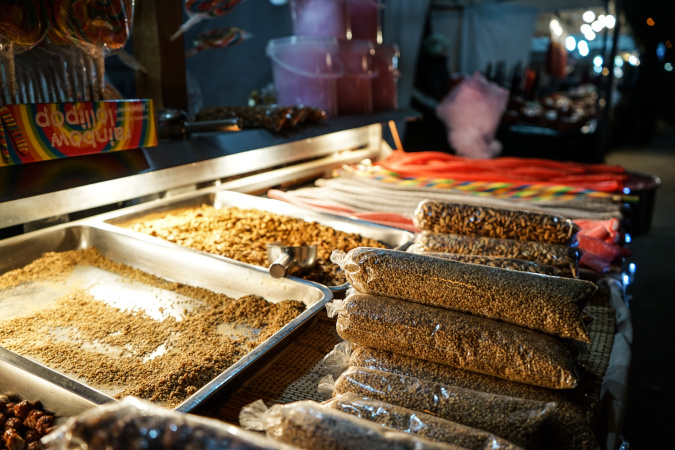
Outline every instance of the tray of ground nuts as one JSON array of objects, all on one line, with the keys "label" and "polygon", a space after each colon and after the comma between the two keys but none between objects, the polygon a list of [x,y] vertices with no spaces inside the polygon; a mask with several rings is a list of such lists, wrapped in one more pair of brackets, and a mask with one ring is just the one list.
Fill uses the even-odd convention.
[{"label": "tray of ground nuts", "polygon": [[277,242],[290,246],[316,245],[316,264],[312,267],[296,276],[325,285],[333,292],[345,292],[348,286],[346,279],[339,266],[329,261],[332,250],[348,251],[361,246],[404,250],[414,237],[413,233],[399,229],[347,218],[320,213],[272,199],[212,188],[203,190],[143,205],[134,206],[96,217],[97,221],[157,240],[210,253],[226,259],[238,261],[260,267],[269,267],[267,244]]},{"label": "tray of ground nuts", "polygon": [[[168,246],[79,222],[75,222],[27,233],[0,242],[0,306],[0,349],[14,357],[15,380],[27,376],[43,378],[50,383],[98,404],[129,396],[145,399],[162,406],[185,412],[201,407],[218,393],[235,387],[315,322],[317,312],[332,298],[332,293],[322,285],[298,279],[272,279],[264,269],[222,259],[189,249]],[[40,392],[26,392],[31,401]]]}]

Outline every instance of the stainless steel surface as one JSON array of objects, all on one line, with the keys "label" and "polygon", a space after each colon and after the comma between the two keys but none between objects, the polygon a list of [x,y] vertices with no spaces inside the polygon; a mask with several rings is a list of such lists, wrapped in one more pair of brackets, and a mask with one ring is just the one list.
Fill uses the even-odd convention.
[{"label": "stainless steel surface", "polygon": [[412,241],[414,234],[408,231],[358,220],[317,212],[280,201],[264,197],[226,190],[216,187],[211,187],[169,198],[155,201],[122,209],[90,218],[91,223],[105,222],[114,226],[152,214],[170,211],[175,209],[196,207],[204,204],[213,206],[217,208],[236,207],[247,209],[257,209],[297,218],[310,222],[316,222],[345,232],[354,233],[377,240],[392,248],[399,248]]},{"label": "stainless steel surface", "polygon": [[[16,166],[0,167],[0,229],[128,201],[142,201],[143,197],[159,194],[179,188],[216,183],[227,178],[239,178],[252,174],[313,160],[324,159],[323,164],[304,167],[303,171],[316,177],[342,164],[356,163],[365,158],[375,159],[380,155],[382,140],[382,123],[392,120],[405,120],[418,114],[415,110],[406,109],[368,116],[350,116],[331,118],[314,126],[300,127],[289,132],[275,134],[263,129],[252,129],[234,133],[215,133],[196,135],[186,141],[166,141],[155,147],[68,158]],[[263,177],[255,175],[255,187],[264,185]]]},{"label": "stainless steel surface", "polygon": [[[303,313],[176,408],[187,412],[232,383],[238,382],[237,377],[262,357],[268,357],[270,352],[284,346],[289,336],[313,319],[316,314],[332,297],[331,292],[322,286],[296,279],[273,280],[265,269],[219,259],[207,254],[186,249],[164,245],[139,235],[133,236],[119,232],[117,228],[103,224],[99,227],[89,225],[85,221],[77,223],[61,225],[29,233],[0,241],[0,254],[7,256],[0,259],[0,274],[23,266],[39,258],[44,252],[73,250],[94,247],[111,260],[128,265],[168,280],[204,288],[236,298],[248,294],[259,295],[274,303],[291,298],[304,302],[307,308]],[[81,385],[65,373],[56,378],[53,371],[37,371],[38,364],[27,364],[18,359],[17,367],[70,391]],[[11,317],[12,312],[22,311],[26,304],[14,305],[7,291],[0,291],[0,308],[3,318]],[[94,403],[102,403],[102,394],[88,386],[77,394]],[[122,291],[129,289],[128,282],[115,286],[105,282],[106,294],[118,288]],[[22,376],[12,376],[12,379],[20,380]],[[64,385],[64,379],[71,381]],[[25,297],[17,301],[26,301]],[[45,299],[36,298],[37,302]]]},{"label": "stainless steel surface", "polygon": [[11,397],[14,396],[31,401],[40,401],[45,409],[62,418],[74,416],[94,406],[115,400],[77,382],[0,347],[0,393]]},{"label": "stainless steel surface", "polygon": [[[217,208],[236,207],[247,209],[257,209],[297,218],[310,222],[314,222],[331,227],[337,230],[356,234],[377,240],[394,249],[405,249],[414,238],[414,234],[408,231],[376,224],[313,211],[276,200],[242,193],[223,190],[215,187],[211,187],[194,192],[118,210],[90,218],[95,223],[100,221],[114,225],[119,225],[129,221],[141,218],[149,214],[159,213],[182,208],[190,208],[200,206],[204,204],[213,206]],[[347,289],[348,283],[338,286],[330,286],[329,289],[334,292],[341,292]],[[166,245],[175,245],[158,238],[148,237],[162,242]],[[231,261],[231,259],[218,256],[216,257]],[[133,234],[137,233],[126,231]]]},{"label": "stainless steel surface", "polygon": [[[89,209],[122,201],[130,200],[187,185],[210,182],[251,172],[264,170],[305,159],[318,157],[349,148],[355,148],[368,144],[371,133],[369,127],[364,129],[352,130],[272,147],[259,149],[168,168],[71,188],[6,202],[0,203],[0,228],[16,225],[82,210]],[[179,141],[169,144],[175,147],[186,147],[182,150],[189,155],[192,151],[191,147],[200,145],[198,138],[185,141]],[[359,159],[343,158],[343,163],[356,162],[364,157],[360,151]],[[371,147],[371,157],[376,155],[379,150]]]},{"label": "stainless steel surface", "polygon": [[292,246],[285,245],[280,242],[267,243],[267,253],[270,264],[268,269],[270,274],[273,278],[281,278],[292,272],[295,267],[301,271],[311,268],[315,265],[317,256],[317,246],[312,244],[308,245]]}]

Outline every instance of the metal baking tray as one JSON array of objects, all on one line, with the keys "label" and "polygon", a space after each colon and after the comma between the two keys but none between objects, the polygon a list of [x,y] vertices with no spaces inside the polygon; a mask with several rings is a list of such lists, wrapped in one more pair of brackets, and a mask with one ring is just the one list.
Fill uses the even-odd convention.
[{"label": "metal baking tray", "polygon": [[[304,302],[307,308],[297,317],[175,408],[183,412],[190,412],[223,390],[236,388],[248,374],[271,358],[316,321],[316,315],[332,298],[332,293],[322,285],[298,279],[272,279],[265,269],[217,258],[205,253],[179,247],[163,245],[115,231],[98,228],[84,223],[75,222],[29,233],[0,241],[0,274],[22,267],[38,259],[46,252],[56,252],[94,247],[105,257],[170,281],[200,287],[235,298],[245,295],[258,295],[274,303],[291,298]],[[91,293],[107,302],[117,302],[120,298],[153,297],[159,311],[171,311],[176,294],[133,281],[93,267],[93,280],[87,280],[90,271],[86,268],[66,281],[88,289]],[[115,394],[89,385],[73,376],[44,366],[40,361],[30,360],[29,355],[18,355],[3,348],[0,358],[14,373],[8,372],[8,380],[20,380],[22,376],[18,372],[24,371],[31,379],[39,379],[61,388],[63,402],[67,403],[66,390],[95,404],[112,401]],[[43,283],[39,280],[0,291],[0,320],[19,316],[31,302],[38,307],[64,294],[63,287],[54,287],[54,283]],[[32,397],[43,389],[26,386],[23,396]]]},{"label": "metal baking tray", "polygon": [[[340,231],[358,234],[364,237],[375,239],[393,249],[401,250],[406,248],[413,240],[414,234],[409,231],[372,223],[314,211],[273,199],[214,188],[208,188],[186,194],[145,204],[130,207],[90,218],[94,224],[98,221],[115,226],[148,216],[179,209],[198,207],[202,205],[208,205],[218,208],[236,207],[248,209],[254,209],[266,211],[328,226]],[[344,292],[349,286],[348,282],[337,286],[326,286],[333,292]],[[173,246],[170,242],[148,236],[148,238],[161,241]],[[216,257],[231,261],[232,259],[217,255]],[[125,229],[129,233],[136,234],[135,232]],[[248,264],[253,267],[259,267]]]},{"label": "metal baking tray", "polygon": [[40,401],[46,411],[54,413],[58,422],[64,419],[78,415],[88,409],[113,400],[108,397],[97,392],[78,382],[20,356],[3,348],[0,348],[0,393],[11,398],[16,397],[34,402]]}]

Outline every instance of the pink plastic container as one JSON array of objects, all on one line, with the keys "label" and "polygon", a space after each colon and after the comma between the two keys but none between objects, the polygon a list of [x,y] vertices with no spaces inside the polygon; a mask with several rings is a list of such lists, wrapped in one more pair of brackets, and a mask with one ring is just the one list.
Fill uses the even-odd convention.
[{"label": "pink plastic container", "polygon": [[338,114],[337,92],[337,80],[344,75],[343,65],[337,56],[338,52],[338,41],[333,37],[292,36],[270,40],[265,51],[272,61],[273,75],[278,105],[302,105],[320,108],[325,111],[328,116],[334,116]]},{"label": "pink plastic container", "polygon": [[399,47],[395,44],[380,44],[375,46],[373,58],[374,67],[378,73],[372,80],[373,101],[373,111],[386,111],[398,109],[397,81],[400,76],[398,65],[398,60],[400,56]]},{"label": "pink plastic container", "polygon": [[345,72],[343,77],[339,78],[337,82],[338,104],[338,115],[368,114],[373,112],[372,80],[378,74],[374,68],[372,58],[374,51],[374,46],[371,41],[361,40],[339,40],[339,57],[344,65]]},{"label": "pink plastic container", "polygon": [[351,39],[364,39],[373,42],[374,44],[382,41],[381,37],[380,14],[384,9],[384,5],[377,0],[348,0],[349,23]]},{"label": "pink plastic container", "polygon": [[348,0],[290,0],[293,34],[297,36],[331,36],[342,39],[347,38],[348,24],[348,15],[347,6]]}]

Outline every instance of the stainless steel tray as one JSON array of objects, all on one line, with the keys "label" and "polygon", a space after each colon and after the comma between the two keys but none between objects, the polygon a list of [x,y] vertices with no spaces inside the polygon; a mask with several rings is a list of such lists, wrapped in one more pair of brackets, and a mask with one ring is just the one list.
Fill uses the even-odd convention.
[{"label": "stainless steel tray", "polygon": [[45,410],[54,413],[58,419],[62,419],[75,416],[92,407],[112,401],[109,397],[101,394],[78,382],[31,361],[5,349],[0,347],[0,394],[6,395],[10,397],[17,396],[22,399],[41,402]]},{"label": "stainless steel tray", "polygon": [[[39,258],[46,252],[82,249],[94,247],[103,255],[110,259],[155,275],[167,280],[204,288],[236,298],[245,295],[258,295],[272,302],[277,302],[291,298],[305,302],[306,310],[284,327],[175,408],[184,412],[189,412],[202,405],[223,389],[236,387],[247,373],[271,358],[295,336],[311,326],[317,314],[332,297],[332,293],[321,285],[297,279],[272,279],[265,269],[213,257],[208,254],[174,246],[163,245],[126,234],[89,225],[83,222],[52,227],[0,241],[0,274],[26,265]],[[78,395],[95,404],[113,400],[111,395],[89,386],[66,373],[58,373],[24,357],[2,349],[0,360],[7,361],[2,355],[14,355],[12,370],[18,369]],[[9,289],[0,291],[0,317],[7,318],[25,309],[25,302],[32,299],[33,295],[17,295]],[[106,291],[114,291],[118,288],[108,279],[104,279]],[[120,292],[129,292],[129,283],[125,281],[120,283]],[[49,293],[36,301],[44,302]],[[146,294],[142,285],[138,295]],[[16,380],[20,375],[9,377]]]},{"label": "stainless steel tray", "polygon": [[[206,204],[218,208],[236,207],[250,209],[256,209],[296,218],[329,226],[340,231],[359,234],[364,237],[375,239],[393,249],[405,249],[414,238],[414,234],[408,231],[381,225],[313,211],[280,201],[272,199],[213,188],[209,188],[170,198],[122,209],[98,216],[92,217],[90,223],[103,222],[114,226],[141,218],[149,214],[155,214],[178,209],[196,207]],[[346,283],[338,286],[327,286],[332,292],[343,292],[350,286]],[[176,245],[157,238],[148,237],[153,240],[160,240],[169,245]],[[227,257],[216,256],[226,260],[235,261]],[[132,234],[136,233],[125,229],[125,231]]]}]

